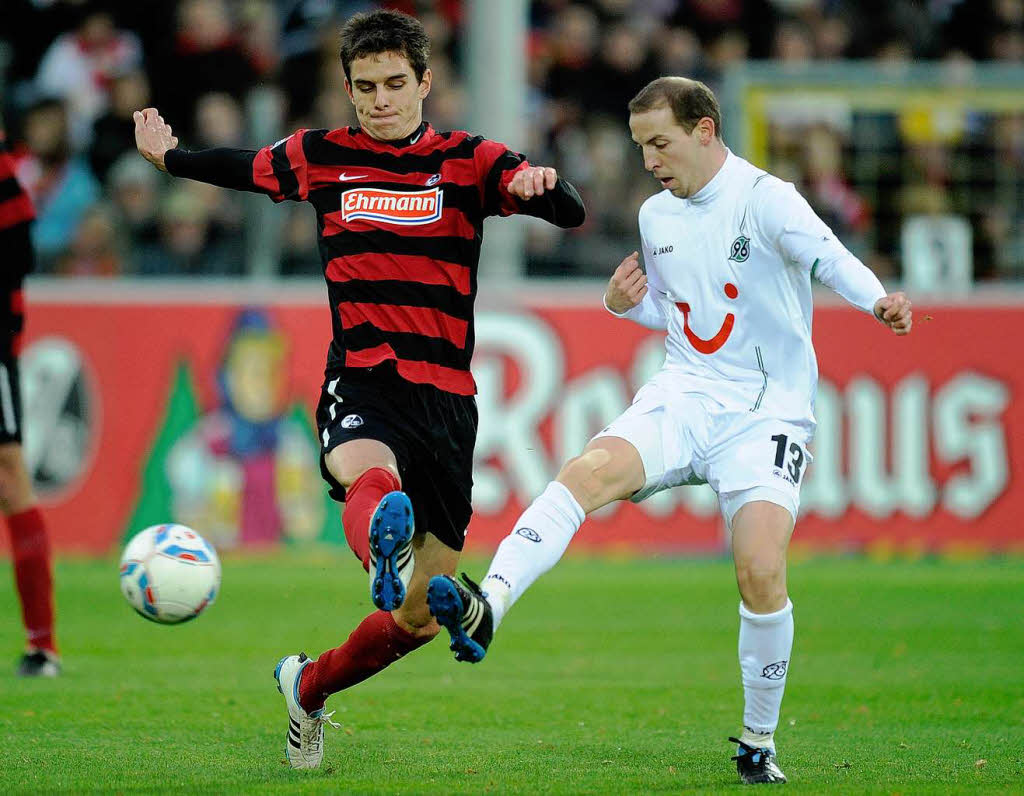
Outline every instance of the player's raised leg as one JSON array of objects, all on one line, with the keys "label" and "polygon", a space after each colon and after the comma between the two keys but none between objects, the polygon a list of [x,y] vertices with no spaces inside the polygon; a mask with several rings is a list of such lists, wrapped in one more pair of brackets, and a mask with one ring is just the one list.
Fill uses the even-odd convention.
[{"label": "player's raised leg", "polygon": [[334,479],[345,488],[345,507],[342,518],[347,541],[370,575],[370,597],[378,608],[388,611],[397,609],[405,599],[407,585],[415,567],[412,540],[415,526],[411,501],[401,489],[397,460],[388,445],[373,439],[353,439],[332,449],[325,457],[325,465]]},{"label": "player's raised leg", "polygon": [[639,452],[632,444],[619,437],[604,436],[592,440],[581,455],[568,461],[545,490],[521,515],[510,534],[502,541],[478,590],[468,578],[465,588],[450,577],[435,577],[426,596],[432,613],[451,635],[451,647],[459,661],[477,662],[483,658],[492,636],[508,610],[533,582],[558,562],[587,514],[615,500],[628,497],[644,486],[644,468]]},{"label": "player's raised leg", "polygon": [[460,552],[447,546],[431,534],[419,533],[414,537],[413,546],[416,550],[416,569],[410,578],[406,602],[393,612],[377,611],[366,617],[341,646],[322,653],[314,662],[303,654],[288,656],[279,663],[274,673],[279,688],[285,696],[289,714],[289,728],[286,748],[290,764],[296,768],[316,768],[321,762],[323,751],[323,726],[334,713],[324,713],[325,701],[329,696],[362,682],[434,638],[440,629],[427,609],[426,595],[429,578],[440,573],[451,574],[456,568]]},{"label": "player's raised leg", "polygon": [[[783,783],[787,780],[777,764],[774,734],[777,727],[789,666],[793,640],[793,607],[788,597],[786,582],[786,552],[793,529],[794,519],[791,510],[765,499],[756,499],[742,504],[732,518],[732,542],[737,581],[742,600],[740,606],[739,656],[744,695],[743,730],[739,738],[729,738],[738,744],[736,760],[738,774],[745,783]],[[758,490],[749,490],[751,498]]]}]

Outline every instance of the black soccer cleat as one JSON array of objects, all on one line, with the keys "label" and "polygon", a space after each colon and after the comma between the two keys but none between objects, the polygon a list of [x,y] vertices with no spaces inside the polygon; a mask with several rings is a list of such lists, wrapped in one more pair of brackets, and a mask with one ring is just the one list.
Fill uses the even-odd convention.
[{"label": "black soccer cleat", "polygon": [[479,586],[463,573],[464,587],[450,576],[442,575],[431,578],[427,592],[427,600],[430,612],[451,635],[450,649],[455,652],[456,660],[476,663],[483,659],[493,636],[493,612]]},{"label": "black soccer cleat", "polygon": [[738,745],[737,754],[730,759],[736,761],[737,772],[744,784],[783,784],[788,781],[777,764],[775,752],[767,747],[755,748],[734,737],[728,739]]},{"label": "black soccer cleat", "polygon": [[42,649],[33,649],[23,655],[19,661],[16,672],[19,677],[57,677],[61,672],[60,660],[56,654]]}]

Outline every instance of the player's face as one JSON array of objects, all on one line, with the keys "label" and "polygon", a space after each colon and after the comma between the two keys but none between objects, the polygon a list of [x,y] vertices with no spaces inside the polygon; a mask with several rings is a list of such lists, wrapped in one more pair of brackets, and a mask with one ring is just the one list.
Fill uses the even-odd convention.
[{"label": "player's face", "polygon": [[632,114],[629,122],[632,138],[642,152],[645,168],[657,178],[663,187],[669,190],[677,197],[686,198],[697,192],[704,184],[706,148],[703,144],[708,132],[699,122],[690,134],[676,121],[670,108],[666,105],[649,111]]},{"label": "player's face", "polygon": [[422,121],[422,102],[429,92],[431,83],[431,72],[427,68],[420,83],[416,81],[415,74],[407,58],[399,53],[378,53],[352,60],[349,68],[351,80],[346,79],[345,88],[355,108],[359,123],[363,130],[375,139],[385,141],[401,139],[411,134]]}]

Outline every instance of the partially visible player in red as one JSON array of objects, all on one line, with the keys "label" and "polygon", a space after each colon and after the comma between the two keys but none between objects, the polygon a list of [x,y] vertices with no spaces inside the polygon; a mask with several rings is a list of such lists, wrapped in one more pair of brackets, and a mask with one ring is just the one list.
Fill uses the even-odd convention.
[{"label": "partially visible player in red", "polygon": [[[473,314],[484,220],[489,216],[534,215],[564,228],[580,225],[585,211],[576,190],[551,168],[533,166],[503,145],[463,131],[439,132],[423,121],[422,102],[430,91],[429,40],[419,21],[393,10],[354,15],[342,28],[341,55],[347,95],[354,106],[359,126],[330,130],[301,130],[260,151],[218,149],[190,152],[177,148],[177,140],[154,108],[135,113],[137,147],[145,158],[171,175],[268,195],[274,200],[308,201],[315,209],[333,330],[317,418],[321,444],[321,469],[335,499],[345,502],[343,522],[349,544],[370,575],[370,597],[379,610],[366,617],[344,644],[310,661],[304,654],[285,656],[274,672],[290,713],[286,753],[293,768],[315,768],[321,763],[325,698],[369,678],[440,632],[426,605],[426,586],[433,575],[455,573],[471,514],[472,463],[477,428],[476,387],[470,368],[474,342]],[[296,606],[296,621],[304,621],[310,606]],[[324,607],[317,607],[313,621],[323,622]]]},{"label": "partially visible player in red", "polygon": [[44,521],[38,508],[22,453],[22,410],[20,397],[18,359],[24,320],[23,279],[34,267],[34,256],[29,231],[34,212],[31,200],[14,175],[14,164],[0,129],[0,307],[0,482],[0,510],[6,518],[10,536],[15,578],[27,637],[27,648],[18,665],[17,673],[22,676],[58,676],[60,667],[54,632],[54,610],[51,549]]}]

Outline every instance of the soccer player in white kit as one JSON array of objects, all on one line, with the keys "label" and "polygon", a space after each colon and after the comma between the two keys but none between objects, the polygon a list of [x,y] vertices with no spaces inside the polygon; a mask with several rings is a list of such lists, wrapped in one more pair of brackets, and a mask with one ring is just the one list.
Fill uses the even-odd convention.
[{"label": "soccer player in white kit", "polygon": [[911,303],[902,292],[887,294],[878,279],[838,241],[793,187],[730,152],[721,140],[719,103],[703,83],[679,77],[664,77],[651,82],[630,103],[630,130],[649,170],[664,188],[640,207],[639,223],[646,274],[635,251],[618,265],[605,292],[605,306],[612,314],[667,332],[665,365],[637,394],[629,408],[589,442],[580,456],[569,460],[502,542],[480,587],[442,576],[432,579],[427,595],[432,614],[449,630],[457,660],[480,661],[503,615],[531,584],[558,561],[587,514],[617,499],[640,501],[659,491],[684,484],[708,483],[716,490],[731,539],[740,599],[739,661],[746,706],[735,759],[743,782],[785,783],[776,761],[774,733],[777,726],[793,641],[793,608],[786,589],[786,552],[799,507],[799,490],[810,459],[817,366],[811,339],[812,275],[901,336],[911,331]]}]

